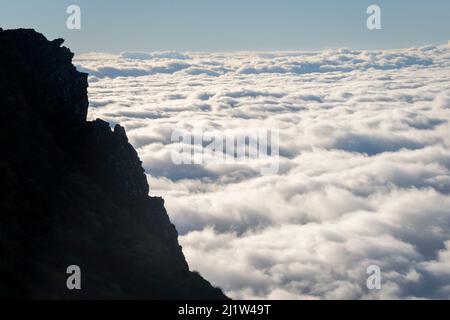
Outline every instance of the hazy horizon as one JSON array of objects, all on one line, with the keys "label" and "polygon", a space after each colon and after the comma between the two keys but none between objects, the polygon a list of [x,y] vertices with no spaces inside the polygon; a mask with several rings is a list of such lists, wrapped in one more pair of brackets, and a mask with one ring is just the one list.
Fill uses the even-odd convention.
[{"label": "hazy horizon", "polygon": [[[325,0],[312,2],[285,0],[280,1],[266,0],[229,1],[203,0],[192,2],[177,0],[129,1],[125,3],[118,1],[55,1],[47,0],[31,2],[23,0],[9,1],[1,0],[0,27],[6,28],[31,27],[51,38],[64,38],[68,46],[76,53],[97,52],[119,53],[123,51],[225,51],[322,50],[326,48],[347,47],[355,49],[389,49],[442,43],[450,40],[450,20],[447,16],[450,6],[449,1],[433,0],[425,2],[417,0],[411,1],[402,0],[396,1],[337,1]],[[367,6],[377,4],[381,7],[382,29],[371,31],[366,28]],[[66,29],[67,6],[77,4],[81,10],[81,30],[70,30]]]}]

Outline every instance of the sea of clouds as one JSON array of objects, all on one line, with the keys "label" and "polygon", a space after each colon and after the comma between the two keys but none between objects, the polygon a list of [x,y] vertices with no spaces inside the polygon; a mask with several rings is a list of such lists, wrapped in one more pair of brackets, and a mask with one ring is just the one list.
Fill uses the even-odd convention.
[{"label": "sea of clouds", "polygon": [[[77,69],[89,73],[90,119],[99,118],[124,126],[146,169],[152,195],[164,196],[170,217],[180,233],[180,241],[191,268],[198,271],[232,298],[296,299],[301,298],[345,299],[362,298],[450,298],[450,45],[384,51],[363,51],[340,49],[311,52],[228,53],[126,52],[119,55],[95,53],[76,56]],[[188,130],[195,126],[212,127],[219,131],[237,133],[254,129],[278,129],[280,134],[279,172],[275,174],[262,174],[257,163],[176,165],[171,160],[171,151],[176,147],[170,138],[175,128]],[[382,273],[382,290],[368,290],[366,268],[378,264]]]}]

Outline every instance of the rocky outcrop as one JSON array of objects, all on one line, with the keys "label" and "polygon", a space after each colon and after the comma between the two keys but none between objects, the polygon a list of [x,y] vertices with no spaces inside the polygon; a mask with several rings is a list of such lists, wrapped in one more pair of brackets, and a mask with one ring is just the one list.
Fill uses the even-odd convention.
[{"label": "rocky outcrop", "polygon": [[[88,104],[87,91],[87,75],[78,72],[71,62],[73,55],[68,48],[61,47],[63,40],[48,41],[44,36],[32,30],[12,30],[4,31],[0,29],[0,171],[2,175],[0,182],[0,297],[16,299],[38,298],[43,299],[153,298],[158,299],[226,299],[220,290],[213,287],[197,273],[190,271],[177,240],[178,235],[165,210],[162,198],[148,197],[149,187],[137,153],[129,143],[124,129],[118,125],[112,131],[108,123],[101,120],[86,121]],[[82,272],[82,290],[68,290],[66,286],[66,270],[69,265],[78,265]]]},{"label": "rocky outcrop", "polygon": [[122,195],[131,199],[137,199],[148,196],[149,188],[142,165],[137,153],[129,143],[124,128],[119,125],[115,126],[114,131],[111,131],[109,124],[102,120],[98,119],[87,124],[84,131],[83,141],[80,154],[82,157],[80,163],[82,163],[85,171],[93,180],[102,182],[110,191]]}]

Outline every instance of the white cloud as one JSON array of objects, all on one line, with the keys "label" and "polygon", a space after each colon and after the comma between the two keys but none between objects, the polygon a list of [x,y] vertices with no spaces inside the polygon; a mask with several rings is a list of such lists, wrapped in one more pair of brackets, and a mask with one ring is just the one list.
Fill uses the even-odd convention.
[{"label": "white cloud", "polygon": [[[125,126],[131,142],[137,149],[147,171],[151,193],[164,196],[169,214],[180,232],[180,240],[190,265],[234,298],[302,299],[375,298],[450,298],[449,260],[450,222],[450,47],[445,45],[385,51],[328,50],[320,52],[224,53],[178,53],[174,52],[106,54],[94,53],[77,57],[78,69],[90,72],[90,118],[100,118]],[[177,166],[171,162],[170,154],[174,147],[170,139],[174,129],[187,129],[201,125],[219,131],[245,132],[252,129],[280,129],[280,171],[273,175],[261,175],[260,164],[255,162],[233,165],[206,164]],[[366,289],[366,267],[372,264],[378,264],[382,271],[382,291]]]}]

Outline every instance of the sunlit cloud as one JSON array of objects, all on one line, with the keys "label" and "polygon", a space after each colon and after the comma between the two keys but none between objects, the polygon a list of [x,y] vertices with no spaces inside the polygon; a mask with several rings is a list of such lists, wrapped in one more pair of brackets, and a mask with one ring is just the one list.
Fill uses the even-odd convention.
[{"label": "sunlit cloud", "polygon": [[[90,73],[90,119],[99,118],[124,126],[147,171],[151,195],[163,195],[170,216],[180,233],[180,241],[191,268],[197,270],[233,298],[301,299],[400,298],[449,298],[450,184],[450,47],[445,45],[385,51],[364,51],[340,49],[315,52],[229,53],[125,52],[120,55],[88,54],[76,57],[79,69]],[[258,164],[220,165],[212,163],[179,166],[172,163],[170,155],[174,147],[171,136],[174,129],[188,129],[194,126],[212,127],[220,131],[244,132],[250,129],[278,129],[280,133],[280,161],[278,174],[262,175]],[[383,290],[368,290],[366,286],[366,267],[372,264],[380,265],[383,276]]]}]

